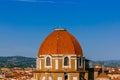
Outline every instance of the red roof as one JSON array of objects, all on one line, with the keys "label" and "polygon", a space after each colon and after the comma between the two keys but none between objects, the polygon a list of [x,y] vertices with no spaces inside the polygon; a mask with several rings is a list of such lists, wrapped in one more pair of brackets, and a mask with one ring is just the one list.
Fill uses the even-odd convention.
[{"label": "red roof", "polygon": [[115,79],[110,79],[113,80],[120,80],[120,78],[113,78]]},{"label": "red roof", "polygon": [[97,78],[109,78],[105,73],[101,73]]},{"label": "red roof", "polygon": [[79,44],[79,43],[75,37],[65,30],[61,30],[57,29],[59,30],[55,30],[50,34],[48,35],[46,39],[45,39],[40,47],[38,54],[38,56],[39,58],[39,55],[50,54],[69,54],[84,55],[82,53],[82,49],[80,45]]}]

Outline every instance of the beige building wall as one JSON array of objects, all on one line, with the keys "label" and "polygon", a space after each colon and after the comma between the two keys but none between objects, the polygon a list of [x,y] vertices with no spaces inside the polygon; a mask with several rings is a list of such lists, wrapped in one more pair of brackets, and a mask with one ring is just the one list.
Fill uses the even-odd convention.
[{"label": "beige building wall", "polygon": [[[36,79],[37,80],[42,80],[44,76],[45,78],[45,80],[49,80],[49,76],[50,78],[51,76],[52,80],[58,80],[58,78],[62,78],[60,79],[64,80],[64,73],[37,73],[33,76],[37,76]],[[67,73],[68,75],[68,80],[80,80],[79,77],[80,79],[79,73]],[[86,80],[87,80],[87,79],[86,78]]]},{"label": "beige building wall", "polygon": [[[80,80],[80,74],[83,73],[84,73],[84,79],[88,80],[88,74],[89,73],[85,72],[84,67],[85,67],[84,62],[84,60],[82,60],[81,66],[77,66],[79,65],[77,61],[79,57],[78,57],[75,55],[60,55],[62,56],[50,55],[51,56],[47,55],[43,55],[39,57],[39,59],[38,57],[36,61],[37,65],[36,72],[34,72],[34,79],[39,80],[44,80],[44,76],[45,78],[45,80],[52,80],[50,79],[55,80],[66,80],[64,79],[65,75],[65,72],[68,76],[68,80]],[[51,66],[46,66],[46,56],[52,57],[51,58]],[[64,58],[65,56],[69,57],[69,66],[64,66]]]},{"label": "beige building wall", "polygon": [[98,72],[94,72],[94,78],[95,80],[98,76]]},{"label": "beige building wall", "polygon": [[[63,65],[64,63],[64,56],[51,56],[52,60],[51,61],[52,64],[51,67],[47,67],[45,63],[45,56],[46,55],[42,56],[39,58],[37,58],[37,70],[47,71],[45,70],[52,71],[57,71],[55,70],[60,71],[74,71],[78,70],[77,67],[77,59],[76,55],[71,55],[73,56],[69,55],[70,58],[69,59],[70,61],[69,66],[65,66]],[[84,64],[82,64],[82,66],[78,69],[84,69]],[[56,64],[56,59],[58,62],[58,64]],[[58,69],[56,69],[56,66],[58,66]]]}]

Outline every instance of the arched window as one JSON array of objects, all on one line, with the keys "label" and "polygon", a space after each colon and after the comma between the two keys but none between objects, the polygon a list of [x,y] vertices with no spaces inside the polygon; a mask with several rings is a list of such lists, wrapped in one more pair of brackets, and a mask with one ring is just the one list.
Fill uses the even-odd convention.
[{"label": "arched window", "polygon": [[49,77],[49,80],[52,80],[52,77]]},{"label": "arched window", "polygon": [[64,76],[64,80],[68,80],[68,74],[65,73]]},{"label": "arched window", "polygon": [[68,66],[69,64],[69,59],[70,58],[66,57],[64,59],[64,66]]},{"label": "arched window", "polygon": [[45,80],[45,77],[42,77],[42,80]]},{"label": "arched window", "polygon": [[51,66],[51,61],[50,57],[47,57],[46,60],[46,66]]}]

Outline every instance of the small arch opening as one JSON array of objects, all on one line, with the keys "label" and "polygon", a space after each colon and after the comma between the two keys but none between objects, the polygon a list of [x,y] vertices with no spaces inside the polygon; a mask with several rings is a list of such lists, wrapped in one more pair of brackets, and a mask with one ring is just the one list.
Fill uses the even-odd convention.
[{"label": "small arch opening", "polygon": [[68,66],[69,64],[69,59],[70,58],[66,57],[64,59],[64,66]]},{"label": "small arch opening", "polygon": [[51,61],[50,57],[47,57],[46,60],[46,66],[51,66]]}]

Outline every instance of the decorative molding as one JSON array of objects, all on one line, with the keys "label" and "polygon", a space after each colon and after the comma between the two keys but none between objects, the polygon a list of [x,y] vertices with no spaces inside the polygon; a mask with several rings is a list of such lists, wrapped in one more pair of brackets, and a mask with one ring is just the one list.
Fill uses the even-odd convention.
[{"label": "decorative molding", "polygon": [[77,70],[77,59],[75,59],[75,70]]},{"label": "decorative molding", "polygon": [[59,63],[57,58],[55,61],[55,69],[57,70],[59,66]]},{"label": "decorative molding", "polygon": [[73,80],[78,80],[77,77],[73,77]]},{"label": "decorative molding", "polygon": [[58,80],[62,80],[62,77],[58,77]]},{"label": "decorative molding", "polygon": [[[57,56],[55,57],[60,56],[65,56],[65,54],[52,54],[49,56]],[[68,55],[72,56],[70,57],[75,56],[76,57],[78,55],[72,55],[74,54],[70,55],[72,54],[66,54]],[[40,55],[40,57],[44,57],[48,55]]]},{"label": "decorative molding", "polygon": [[41,59],[39,57],[39,65],[40,71],[42,66],[41,63]]},{"label": "decorative molding", "polygon": [[62,28],[57,28],[54,30],[65,30],[66,32],[66,29]]}]

